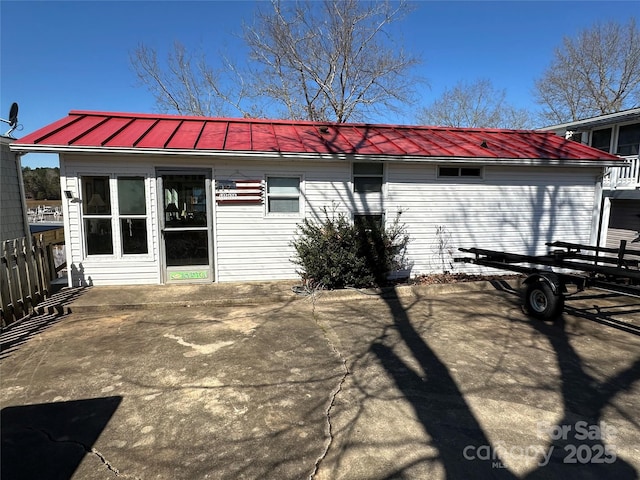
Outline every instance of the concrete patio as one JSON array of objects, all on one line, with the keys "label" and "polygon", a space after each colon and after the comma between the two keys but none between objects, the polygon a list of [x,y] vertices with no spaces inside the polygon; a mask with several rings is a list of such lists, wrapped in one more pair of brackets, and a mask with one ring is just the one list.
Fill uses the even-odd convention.
[{"label": "concrete patio", "polygon": [[26,479],[301,479],[638,478],[640,462],[640,300],[599,291],[584,292],[568,301],[566,314],[556,323],[533,322],[522,313],[516,292],[505,282],[403,287],[388,290],[326,292],[307,296],[293,293],[291,281],[262,284],[227,284],[200,286],[94,287],[74,294],[63,316],[43,315],[3,333],[2,373],[2,477]]}]

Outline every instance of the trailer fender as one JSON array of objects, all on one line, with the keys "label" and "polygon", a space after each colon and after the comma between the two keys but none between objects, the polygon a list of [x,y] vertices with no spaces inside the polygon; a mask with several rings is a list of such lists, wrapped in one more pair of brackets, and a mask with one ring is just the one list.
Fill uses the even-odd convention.
[{"label": "trailer fender", "polygon": [[564,287],[558,275],[551,273],[535,273],[528,276],[523,282],[526,286],[535,283],[545,283],[551,288],[552,292],[556,295],[560,295],[564,292]]}]

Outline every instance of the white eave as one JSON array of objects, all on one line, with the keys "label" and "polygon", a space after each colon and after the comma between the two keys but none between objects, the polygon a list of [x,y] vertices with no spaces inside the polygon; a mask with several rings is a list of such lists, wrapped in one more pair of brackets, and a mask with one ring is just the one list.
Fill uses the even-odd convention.
[{"label": "white eave", "polygon": [[640,107],[610,114],[603,115],[565,123],[543,127],[538,129],[539,131],[570,130],[578,131],[585,130],[605,125],[610,125],[616,123],[620,123],[635,120],[640,120]]},{"label": "white eave", "polygon": [[9,149],[20,154],[31,153],[55,153],[62,154],[66,153],[77,154],[178,156],[197,157],[234,157],[249,160],[263,160],[267,159],[276,160],[323,161],[353,161],[374,162],[379,161],[425,163],[447,163],[477,165],[521,166],[589,167],[618,167],[628,162],[623,157],[619,160],[601,159],[597,160],[581,159],[510,158],[480,157],[464,157],[399,155],[351,154],[345,153],[335,154],[311,152],[299,153],[265,151],[266,152],[246,151],[213,150],[158,149],[152,148],[131,148],[80,146],[40,145],[12,143]]}]

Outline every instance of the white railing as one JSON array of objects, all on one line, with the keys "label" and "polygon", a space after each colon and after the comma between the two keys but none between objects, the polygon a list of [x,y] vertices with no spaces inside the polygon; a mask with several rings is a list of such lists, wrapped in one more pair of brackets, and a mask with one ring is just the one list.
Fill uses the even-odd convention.
[{"label": "white railing", "polygon": [[640,188],[640,161],[638,157],[626,157],[631,162],[621,167],[611,167],[607,169],[607,174],[604,179],[603,186],[606,189],[635,189]]}]

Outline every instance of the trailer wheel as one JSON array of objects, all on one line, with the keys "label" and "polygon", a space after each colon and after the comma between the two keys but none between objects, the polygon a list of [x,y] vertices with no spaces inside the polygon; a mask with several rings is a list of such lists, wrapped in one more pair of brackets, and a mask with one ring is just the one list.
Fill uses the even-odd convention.
[{"label": "trailer wheel", "polygon": [[536,281],[527,284],[524,301],[525,309],[529,315],[542,320],[554,320],[562,313],[564,306],[564,296],[560,293],[555,293],[549,285],[543,281]]}]

